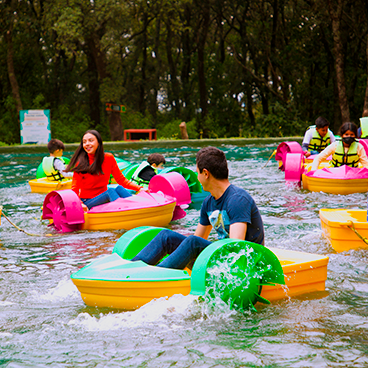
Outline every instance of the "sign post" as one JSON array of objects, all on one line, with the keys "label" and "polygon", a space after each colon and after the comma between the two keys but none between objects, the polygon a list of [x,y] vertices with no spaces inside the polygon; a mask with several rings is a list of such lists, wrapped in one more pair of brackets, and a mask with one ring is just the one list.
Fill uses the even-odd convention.
[{"label": "sign post", "polygon": [[122,113],[126,113],[126,107],[123,105],[114,105],[110,103],[106,103],[106,111],[113,111]]},{"label": "sign post", "polygon": [[20,110],[20,122],[21,144],[40,144],[42,143],[47,144],[51,138],[50,121],[50,110]]}]

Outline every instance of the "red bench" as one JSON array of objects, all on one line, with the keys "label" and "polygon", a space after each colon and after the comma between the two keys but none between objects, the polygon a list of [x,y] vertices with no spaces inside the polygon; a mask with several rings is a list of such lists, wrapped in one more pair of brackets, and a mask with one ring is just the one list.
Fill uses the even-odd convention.
[{"label": "red bench", "polygon": [[147,140],[157,140],[157,136],[156,129],[128,129],[124,130],[124,141],[130,141]]}]

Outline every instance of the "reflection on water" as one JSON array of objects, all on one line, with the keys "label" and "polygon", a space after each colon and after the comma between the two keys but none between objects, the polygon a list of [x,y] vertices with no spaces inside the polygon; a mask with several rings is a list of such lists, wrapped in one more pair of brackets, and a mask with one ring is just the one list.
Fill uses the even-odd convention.
[{"label": "reflection on water", "polygon": [[[212,307],[194,297],[177,295],[169,299],[155,300],[136,311],[128,312],[86,307],[69,276],[92,259],[111,253],[114,243],[125,231],[81,232],[49,237],[31,237],[18,231],[3,218],[0,227],[0,365],[5,367],[108,367],[364,367],[368,366],[368,343],[367,339],[368,317],[368,252],[360,250],[336,254],[322,236],[318,215],[319,208],[365,208],[366,194],[356,194],[345,196],[314,193],[286,187],[283,175],[273,160],[264,166],[277,145],[234,146],[230,143],[221,146],[229,160],[230,176],[233,183],[248,190],[257,202],[265,224],[266,244],[270,246],[330,255],[326,292],[310,294],[265,305],[257,305],[258,313],[242,313],[231,311],[225,306]],[[37,166],[44,155],[19,153],[0,155],[0,196],[4,211],[17,225],[32,233],[46,234],[52,232],[40,218],[43,195],[31,193],[26,181],[34,178]],[[114,152],[116,156],[138,163],[153,152],[164,153],[169,166],[186,166],[195,170],[195,154],[199,147],[168,148],[158,147]],[[186,234],[193,232],[196,226],[199,210],[192,207],[185,218],[170,224],[170,228]]]}]

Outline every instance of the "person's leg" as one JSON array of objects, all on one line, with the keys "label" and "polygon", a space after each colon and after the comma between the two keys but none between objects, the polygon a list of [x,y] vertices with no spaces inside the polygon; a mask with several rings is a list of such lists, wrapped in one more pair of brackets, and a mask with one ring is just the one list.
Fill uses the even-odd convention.
[{"label": "person's leg", "polygon": [[83,203],[90,209],[96,206],[110,202],[111,202],[119,198],[119,196],[114,189],[110,188],[108,190],[93,198],[89,199],[88,199]]},{"label": "person's leg", "polygon": [[181,243],[170,255],[157,265],[157,266],[161,267],[179,269],[184,269],[191,261],[195,260],[198,256],[211,242],[207,240],[197,236],[191,235],[181,242]]},{"label": "person's leg", "polygon": [[124,198],[132,196],[132,194],[126,189],[120,185],[118,185],[115,189],[115,190],[119,197]]},{"label": "person's leg", "polygon": [[136,261],[140,260],[150,265],[154,265],[162,259],[166,254],[172,254],[175,250],[186,238],[185,236],[173,231],[165,229],[163,230],[144,247],[131,261]]}]

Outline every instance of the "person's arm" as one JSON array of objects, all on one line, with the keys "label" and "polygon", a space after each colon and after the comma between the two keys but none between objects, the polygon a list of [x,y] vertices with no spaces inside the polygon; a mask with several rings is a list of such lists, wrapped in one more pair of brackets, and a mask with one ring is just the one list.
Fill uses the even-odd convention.
[{"label": "person's arm", "polygon": [[210,225],[204,226],[199,223],[197,226],[196,230],[194,234],[196,236],[200,237],[204,239],[208,239],[208,237],[212,228],[212,226]]},{"label": "person's arm", "polygon": [[320,163],[325,159],[331,155],[335,152],[336,148],[338,142],[337,141],[335,142],[324,149],[313,161],[311,170],[313,171],[318,169]]},{"label": "person's arm", "polygon": [[136,190],[134,191],[139,191],[142,187],[137,185],[126,178],[121,172],[118,166],[114,157],[113,155],[109,156],[105,155],[105,160],[107,159],[111,160],[110,165],[111,163],[111,173],[118,184],[122,186],[127,189]]},{"label": "person's arm", "polygon": [[308,151],[309,144],[313,137],[313,133],[312,129],[308,129],[305,134],[303,140],[302,145],[302,149],[306,157],[308,157],[312,154]]},{"label": "person's arm", "polygon": [[331,144],[335,142],[336,140],[336,139],[333,133],[331,133],[333,132],[329,130],[330,136],[330,140]]},{"label": "person's arm", "polygon": [[246,235],[247,227],[247,223],[242,222],[238,222],[230,225],[229,232],[229,236],[230,238],[244,240]]},{"label": "person's arm", "polygon": [[368,160],[364,147],[360,144],[358,144],[358,147],[357,152],[359,156],[360,162],[364,168],[368,168]]},{"label": "person's arm", "polygon": [[54,161],[54,165],[55,169],[59,171],[62,176],[66,178],[70,178],[73,177],[73,172],[66,172],[65,169],[66,169],[65,165],[60,159],[56,158]]}]

